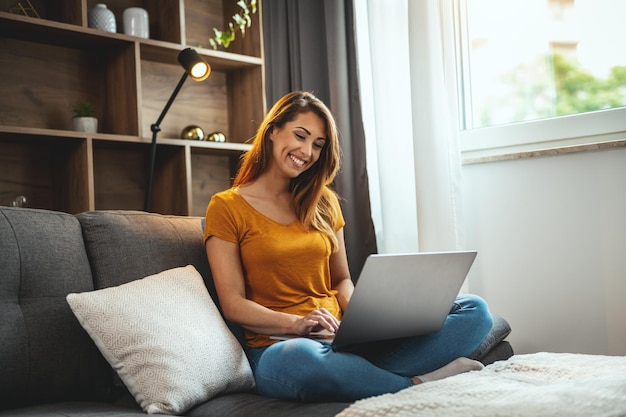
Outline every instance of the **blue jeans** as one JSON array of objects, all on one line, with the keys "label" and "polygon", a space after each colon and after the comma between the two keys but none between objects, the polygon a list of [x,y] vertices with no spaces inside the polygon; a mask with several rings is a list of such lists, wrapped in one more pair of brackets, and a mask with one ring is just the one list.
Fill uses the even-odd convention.
[{"label": "blue jeans", "polygon": [[491,330],[493,323],[488,307],[483,299],[474,295],[464,295],[457,298],[441,330],[428,335],[361,344],[346,350],[335,351],[330,344],[305,338],[299,338],[279,342],[267,347],[248,349],[248,354],[256,380],[257,392],[261,395],[283,399],[305,401],[329,401],[352,402],[365,397],[395,392],[413,385],[411,377],[421,375],[437,369],[459,357],[468,356],[478,348]]}]

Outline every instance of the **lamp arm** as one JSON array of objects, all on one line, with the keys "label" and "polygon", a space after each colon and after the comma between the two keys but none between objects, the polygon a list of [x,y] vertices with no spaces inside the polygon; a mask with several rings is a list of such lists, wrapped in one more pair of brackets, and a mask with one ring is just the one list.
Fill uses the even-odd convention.
[{"label": "lamp arm", "polygon": [[158,132],[161,130],[160,125],[183,85],[189,75],[186,70],[172,93],[156,122],[151,125],[152,137],[147,184],[144,202],[144,211],[150,211],[150,202],[151,198],[155,164],[157,139]]}]

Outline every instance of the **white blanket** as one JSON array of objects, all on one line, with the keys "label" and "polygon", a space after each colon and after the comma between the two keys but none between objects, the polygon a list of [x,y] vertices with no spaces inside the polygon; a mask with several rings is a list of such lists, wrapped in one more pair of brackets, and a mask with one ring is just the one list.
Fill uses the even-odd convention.
[{"label": "white blanket", "polygon": [[506,361],[497,362],[480,371],[469,372],[442,380],[417,385],[394,394],[388,394],[358,401],[340,413],[336,417],[359,417],[408,416],[431,417],[546,417],[550,416],[593,417],[626,417],[626,357],[574,354],[538,353],[526,355],[516,355]]}]

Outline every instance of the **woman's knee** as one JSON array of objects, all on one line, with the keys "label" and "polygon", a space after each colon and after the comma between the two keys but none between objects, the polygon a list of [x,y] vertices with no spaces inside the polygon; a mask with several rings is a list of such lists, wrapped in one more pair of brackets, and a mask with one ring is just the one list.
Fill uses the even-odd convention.
[{"label": "woman's knee", "polygon": [[270,345],[263,354],[261,358],[260,363],[270,364],[272,366],[279,366],[283,364],[303,362],[308,364],[319,360],[322,355],[330,349],[330,346],[305,338],[295,338]]},{"label": "woman's knee", "polygon": [[260,394],[277,398],[303,400],[309,399],[311,386],[315,386],[314,379],[325,378],[333,372],[325,366],[324,356],[329,352],[330,346],[311,340],[303,338],[298,338],[277,343],[267,348],[261,357],[255,371],[255,376],[257,383],[257,390]]},{"label": "woman's knee", "polygon": [[477,312],[481,314],[490,314],[488,305],[486,301],[481,297],[477,295],[473,294],[462,294],[457,296],[454,302],[459,308]]},{"label": "woman's knee", "polygon": [[488,332],[493,325],[493,319],[487,302],[480,296],[472,294],[463,294],[456,298],[455,302],[460,308],[457,310],[470,317],[486,331]]}]

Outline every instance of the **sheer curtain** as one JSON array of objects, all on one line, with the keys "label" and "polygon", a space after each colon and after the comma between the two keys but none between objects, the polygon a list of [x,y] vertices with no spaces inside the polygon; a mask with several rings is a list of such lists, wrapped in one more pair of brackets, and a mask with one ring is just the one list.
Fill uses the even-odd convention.
[{"label": "sheer curtain", "polygon": [[455,83],[453,56],[444,55],[443,43],[451,41],[453,34],[444,30],[453,26],[441,22],[450,16],[450,2],[442,0],[354,0],[357,26],[357,38],[363,111],[364,115],[373,215],[380,252],[432,251],[453,250],[462,248],[461,166],[455,100],[447,83]]}]

